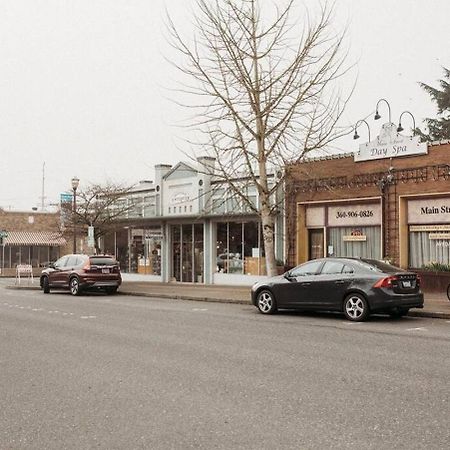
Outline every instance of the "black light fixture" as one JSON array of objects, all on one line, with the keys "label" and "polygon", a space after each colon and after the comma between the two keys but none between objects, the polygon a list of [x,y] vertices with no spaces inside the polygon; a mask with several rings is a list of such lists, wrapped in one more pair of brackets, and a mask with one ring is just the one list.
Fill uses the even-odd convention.
[{"label": "black light fixture", "polygon": [[381,118],[381,116],[379,113],[379,106],[380,102],[384,101],[386,104],[388,108],[389,114],[389,123],[391,123],[391,109],[389,104],[387,100],[383,98],[379,100],[378,101],[376,105],[376,110],[375,114],[374,119],[377,120]]},{"label": "black light fixture", "polygon": [[360,136],[359,136],[357,132],[357,128],[361,122],[365,123],[367,127],[368,131],[369,142],[371,141],[370,134],[370,129],[369,125],[366,120],[362,119],[356,122],[354,129],[354,134],[353,138],[354,140],[359,139]]},{"label": "black light fixture", "polygon": [[399,118],[399,123],[397,128],[397,132],[400,132],[404,130],[404,129],[401,124],[402,115],[406,113],[410,115],[413,121],[413,134],[416,127],[415,123],[415,119],[413,115],[410,111],[406,111],[406,110],[402,112]]}]

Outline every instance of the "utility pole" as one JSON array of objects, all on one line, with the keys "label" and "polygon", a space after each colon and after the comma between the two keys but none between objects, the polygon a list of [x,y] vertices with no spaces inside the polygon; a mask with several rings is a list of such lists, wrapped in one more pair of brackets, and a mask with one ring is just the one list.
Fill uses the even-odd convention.
[{"label": "utility pole", "polygon": [[45,162],[43,162],[42,171],[42,182],[41,201],[41,211],[44,211],[45,207]]}]

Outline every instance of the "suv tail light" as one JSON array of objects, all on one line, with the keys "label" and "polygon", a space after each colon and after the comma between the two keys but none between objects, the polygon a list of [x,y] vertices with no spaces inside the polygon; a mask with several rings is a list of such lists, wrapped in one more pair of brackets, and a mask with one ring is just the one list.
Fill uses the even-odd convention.
[{"label": "suv tail light", "polygon": [[375,288],[388,288],[388,289],[393,287],[393,282],[399,281],[397,280],[399,279],[395,276],[388,276],[377,281],[373,286]]}]

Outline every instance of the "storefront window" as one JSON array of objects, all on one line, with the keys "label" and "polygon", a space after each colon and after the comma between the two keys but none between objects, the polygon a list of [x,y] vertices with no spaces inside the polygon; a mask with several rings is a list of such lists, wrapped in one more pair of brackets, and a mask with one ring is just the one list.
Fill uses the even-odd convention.
[{"label": "storefront window", "polygon": [[217,243],[216,247],[217,253],[217,272],[228,273],[234,273],[254,275],[265,273],[264,253],[262,249],[261,240],[262,242],[259,223],[255,221],[241,223],[233,222],[225,222],[217,223]]},{"label": "storefront window", "polygon": [[381,227],[337,227],[328,229],[328,252],[329,256],[344,257],[359,257],[375,259],[381,259]]},{"label": "storefront window", "polygon": [[450,264],[450,232],[424,231],[419,232],[409,232],[409,266],[413,268],[420,268],[431,263]]}]

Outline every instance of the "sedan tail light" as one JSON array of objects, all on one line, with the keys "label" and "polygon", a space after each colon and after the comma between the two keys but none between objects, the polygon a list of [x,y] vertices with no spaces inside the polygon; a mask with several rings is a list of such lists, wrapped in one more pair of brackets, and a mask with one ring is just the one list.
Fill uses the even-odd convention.
[{"label": "sedan tail light", "polygon": [[393,282],[397,282],[398,280],[399,279],[395,276],[388,276],[377,281],[373,286],[375,288],[392,288],[393,286]]},{"label": "sedan tail light", "polygon": [[418,274],[416,277],[416,285],[419,287],[421,283],[421,278]]}]

